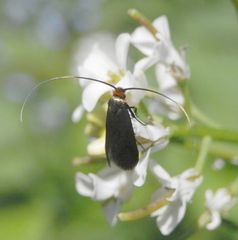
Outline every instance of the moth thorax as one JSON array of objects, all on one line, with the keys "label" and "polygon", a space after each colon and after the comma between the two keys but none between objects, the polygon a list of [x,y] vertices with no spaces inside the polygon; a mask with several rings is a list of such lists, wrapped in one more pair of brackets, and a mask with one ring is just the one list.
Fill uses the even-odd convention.
[{"label": "moth thorax", "polygon": [[116,88],[113,92],[113,97],[116,97],[121,99],[125,99],[126,98],[125,91],[123,88],[117,87],[119,88]]}]

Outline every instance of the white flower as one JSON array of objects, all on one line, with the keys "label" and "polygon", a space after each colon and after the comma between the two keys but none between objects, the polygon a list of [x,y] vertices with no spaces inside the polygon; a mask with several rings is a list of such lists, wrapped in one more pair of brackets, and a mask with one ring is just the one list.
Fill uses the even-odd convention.
[{"label": "white flower", "polygon": [[143,53],[147,56],[153,56],[151,55],[157,56],[157,61],[168,66],[175,67],[180,70],[183,74],[184,78],[188,78],[190,74],[189,69],[186,63],[185,59],[184,52],[177,51],[173,44],[171,39],[168,21],[166,16],[161,16],[154,20],[152,24],[157,31],[156,35],[154,36],[143,26],[139,27],[132,33],[131,37],[133,45],[139,49]]},{"label": "white flower", "polygon": [[[174,46],[171,39],[170,34],[169,25],[166,16],[161,16],[153,21],[153,25],[157,32],[154,37],[145,27],[138,27],[132,34],[132,43],[143,53],[148,56],[154,56],[153,59],[157,58],[155,69],[156,79],[159,85],[160,92],[171,98],[179,104],[183,106],[184,104],[184,97],[180,88],[178,85],[178,81],[190,78],[190,70],[185,58],[185,51],[183,50],[178,51]],[[169,118],[173,119],[177,119],[181,116],[181,112],[179,108],[174,104],[170,102],[172,101],[165,100],[165,103],[160,106],[157,105],[153,107],[150,106],[151,110],[161,113],[165,113]]]},{"label": "white flower", "polygon": [[198,177],[197,173],[192,169],[188,169],[178,176],[172,177],[160,166],[152,161],[152,171],[157,179],[162,185],[160,189],[153,194],[153,199],[159,199],[166,195],[172,190],[175,190],[172,194],[167,200],[170,202],[165,206],[158,210],[154,212],[151,216],[156,218],[157,225],[163,235],[169,235],[181,221],[185,215],[187,202],[190,202],[196,189],[202,182],[202,177]]},{"label": "white flower", "polygon": [[[160,92],[164,94],[169,97],[182,106],[184,105],[184,100],[185,100],[182,92],[178,85],[177,79],[173,76],[169,67],[163,64],[157,64],[155,68],[156,80],[157,80],[159,84]],[[159,105],[161,106],[156,106],[155,111],[158,112],[162,113],[166,115],[171,119],[178,119],[182,114],[181,110],[179,109],[177,105],[166,99],[165,99],[163,104]]]},{"label": "white flower", "polygon": [[212,169],[216,171],[218,171],[224,168],[225,164],[226,164],[225,160],[221,158],[217,158],[217,160],[216,158],[212,165]]},{"label": "white flower", "polygon": [[235,157],[231,159],[231,164],[236,165],[234,166],[238,166],[238,157]]},{"label": "white flower", "polygon": [[220,188],[222,189],[218,189],[214,194],[210,189],[205,192],[206,202],[206,207],[209,213],[210,217],[210,221],[206,224],[206,228],[209,230],[213,230],[217,228],[221,223],[221,214],[223,214],[227,212],[233,205],[235,201],[235,200],[230,194],[227,189],[223,188]]},{"label": "white flower", "polygon": [[[99,45],[94,44],[90,52],[86,58],[83,63],[78,66],[78,72],[79,76],[89,77],[97,79],[114,84],[116,82],[115,86],[124,88],[129,87],[146,87],[146,79],[144,73],[144,71],[152,65],[155,61],[151,57],[147,57],[140,60],[135,64],[132,72],[127,69],[128,55],[128,51],[131,40],[130,34],[124,33],[119,35],[115,43],[115,58],[112,58],[105,53],[100,49]],[[93,110],[98,101],[103,94],[107,92],[113,90],[109,86],[95,82],[80,79],[81,86],[84,88],[82,95],[82,105],[85,110],[89,112]],[[132,100],[131,104],[136,104],[140,100],[143,95],[142,91],[141,93],[133,94],[133,98],[130,98],[131,92],[129,94],[129,100]],[[81,111],[81,106],[74,111],[77,112],[73,114],[73,121],[80,121],[81,114],[76,114]]]},{"label": "white flower", "polygon": [[132,170],[127,171],[123,170],[112,164],[112,167],[107,167],[98,173],[97,175],[92,173],[86,175],[80,172],[77,173],[76,178],[76,188],[79,194],[89,197],[96,201],[102,201],[103,203],[104,211],[108,219],[111,224],[116,224],[116,216],[121,206],[125,201],[129,199],[132,193],[135,186],[139,187],[143,185],[145,181],[146,177],[149,158],[150,152],[150,148],[140,159],[136,167]]},{"label": "white flower", "polygon": [[134,131],[135,137],[136,138],[138,143],[139,148],[141,144],[142,149],[146,149],[152,147],[153,147],[152,151],[158,151],[165,147],[168,143],[168,141],[169,129],[164,127],[160,124],[153,125],[151,124],[142,125],[137,119],[133,118],[131,119]]}]

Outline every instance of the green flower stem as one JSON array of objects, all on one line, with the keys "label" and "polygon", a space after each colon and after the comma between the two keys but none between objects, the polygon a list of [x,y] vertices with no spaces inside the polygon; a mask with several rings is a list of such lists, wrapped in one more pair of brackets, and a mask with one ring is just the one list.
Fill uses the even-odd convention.
[{"label": "green flower stem", "polygon": [[120,213],[117,216],[119,220],[124,221],[130,221],[140,219],[145,217],[156,211],[164,206],[169,204],[168,198],[173,194],[174,190],[170,189],[168,193],[162,198],[151,203],[145,207],[143,208],[137,209],[133,211]]},{"label": "green flower stem", "polygon": [[97,157],[93,157],[95,158],[88,156],[84,157],[77,157],[73,158],[72,162],[73,166],[78,166],[92,164],[96,163],[100,163],[104,162],[104,158],[100,157],[101,156]]},{"label": "green flower stem", "polygon": [[185,109],[188,115],[188,116],[192,116],[191,111],[190,95],[189,92],[188,84],[186,80],[182,80],[178,82],[181,89],[183,93],[183,95],[185,99],[184,109]]},{"label": "green flower stem", "polygon": [[192,104],[191,110],[192,108],[191,114],[192,118],[198,122],[205,125],[206,126],[212,127],[215,128],[220,128],[221,126],[213,120],[208,117],[198,109],[196,105]]},{"label": "green flower stem", "polygon": [[171,128],[171,137],[187,137],[198,138],[202,138],[209,135],[210,136],[215,140],[219,140],[224,141],[238,143],[238,132],[224,129],[219,128],[215,128],[197,125],[198,126],[193,126],[192,128],[188,128],[187,126],[175,126]]},{"label": "green flower stem", "polygon": [[230,185],[228,188],[230,192],[231,195],[235,197],[235,196],[238,197],[238,176]]},{"label": "green flower stem", "polygon": [[203,167],[205,163],[206,158],[209,152],[209,150],[211,143],[212,140],[210,136],[206,136],[202,139],[200,151],[198,157],[195,167],[195,170],[200,174],[202,171]]},{"label": "green flower stem", "polygon": [[235,7],[237,12],[238,12],[238,0],[232,0],[233,3]]},{"label": "green flower stem", "polygon": [[222,225],[228,229],[229,230],[235,233],[235,232],[238,233],[238,224],[235,222],[223,217],[222,220]]},{"label": "green flower stem", "polygon": [[211,142],[208,150],[208,154],[216,157],[220,157],[226,159],[230,159],[238,157],[238,150],[237,146],[238,140],[238,132],[223,129],[201,126],[198,125],[191,128],[189,128],[183,125],[184,126],[177,126],[171,128],[171,141],[178,139],[182,140],[183,143],[187,148],[200,150],[202,145],[202,139],[207,136],[211,137],[213,141]]},{"label": "green flower stem", "polygon": [[[212,156],[227,159],[229,160],[238,156],[238,151],[237,147],[233,147],[235,146],[233,145],[221,142],[215,142],[213,141],[210,145],[208,150],[208,154]],[[200,141],[193,142],[191,141],[187,141],[186,143],[185,141],[185,146],[190,149],[195,149],[199,150],[201,148],[202,142]]]},{"label": "green flower stem", "polygon": [[209,154],[216,156],[218,156],[225,159],[230,159],[234,158],[238,156],[238,151],[237,147],[235,150],[234,146],[231,146],[227,144],[216,142],[216,143],[214,142],[210,147]]},{"label": "green flower stem", "polygon": [[144,15],[137,10],[135,9],[129,9],[128,11],[128,15],[133,19],[143,26],[153,35],[155,39],[159,41],[158,37],[156,36],[157,32],[157,29],[152,25],[151,21],[147,19]]}]

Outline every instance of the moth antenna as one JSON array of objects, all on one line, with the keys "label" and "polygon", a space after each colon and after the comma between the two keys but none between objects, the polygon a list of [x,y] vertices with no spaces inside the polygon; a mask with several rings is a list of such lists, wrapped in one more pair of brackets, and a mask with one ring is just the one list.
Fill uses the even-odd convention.
[{"label": "moth antenna", "polygon": [[21,108],[20,115],[20,122],[23,122],[23,114],[26,104],[31,96],[34,92],[37,89],[42,85],[43,85],[52,81],[67,79],[80,79],[92,81],[96,82],[100,82],[101,83],[109,86],[115,89],[117,88],[113,85],[107,82],[93,78],[88,77],[74,76],[70,75],[68,76],[64,76],[51,78],[43,81],[39,83],[31,89],[27,96],[25,98]]},{"label": "moth antenna", "polygon": [[187,121],[190,128],[192,126],[190,118],[185,109],[177,102],[171,98],[164,94],[154,90],[150,89],[143,88],[139,88],[135,87],[136,88],[131,87],[133,88],[125,88],[124,91],[133,90],[138,90],[150,92],[158,95],[163,97],[172,102],[181,110],[186,118]]}]

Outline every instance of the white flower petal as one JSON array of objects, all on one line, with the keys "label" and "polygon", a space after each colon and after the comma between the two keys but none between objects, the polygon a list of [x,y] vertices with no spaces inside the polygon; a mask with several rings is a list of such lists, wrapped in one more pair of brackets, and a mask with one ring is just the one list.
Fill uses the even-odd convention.
[{"label": "white flower petal", "polygon": [[108,168],[108,167],[101,171],[98,175],[90,173],[87,175],[79,172],[76,176],[76,189],[81,195],[90,197],[94,200],[99,201],[105,200],[113,197],[116,198],[121,199],[122,201],[128,198],[133,190],[132,177],[129,173],[118,168],[113,166],[114,167]]},{"label": "white flower petal", "polygon": [[163,126],[158,124],[156,125],[146,124],[148,125],[143,125],[140,123],[139,123],[137,119],[133,118],[132,117],[132,122],[135,135],[137,138],[137,136],[151,141],[151,142],[155,142],[164,137],[168,136],[168,129],[164,128]]},{"label": "white flower petal", "polygon": [[212,169],[216,171],[218,171],[224,168],[224,167],[226,163],[226,161],[225,160],[221,158],[217,158],[213,163],[212,165]]},{"label": "white flower petal", "polygon": [[[130,177],[129,179],[126,172],[122,170],[118,170],[118,171],[114,176],[108,171],[109,175],[108,176],[104,177],[106,178],[101,178],[101,177],[94,174],[88,174],[93,178],[94,188],[94,199],[97,200],[105,200],[112,197],[118,198],[122,200],[124,200],[128,197],[130,196],[132,183]],[[107,179],[110,175],[110,180]]]},{"label": "white flower petal", "polygon": [[212,212],[211,220],[206,226],[207,229],[209,230],[213,230],[217,228],[221,223],[221,218],[219,212]]},{"label": "white flower petal", "polygon": [[168,67],[163,64],[157,64],[155,68],[155,70],[156,78],[159,84],[160,90],[167,90],[169,88],[177,86],[177,80],[172,76],[170,71]]},{"label": "white flower petal", "polygon": [[100,171],[98,172],[98,176],[99,176],[104,179],[108,181],[111,181],[116,180],[116,177],[114,177],[118,175],[123,171],[112,162],[111,165],[111,167],[106,167]]},{"label": "white flower petal", "polygon": [[[156,67],[156,78],[158,82],[160,87],[160,91],[172,99],[179,104],[182,105],[184,104],[184,97],[181,90],[180,89],[177,84],[177,80],[173,77],[169,69],[165,65],[161,64],[157,64]],[[178,108],[174,103],[165,99],[166,104],[172,108],[176,110],[176,108]],[[177,109],[176,113],[177,111],[178,113],[179,109]]]},{"label": "white flower petal", "polygon": [[[153,24],[157,31],[156,35],[159,40],[156,39],[148,30],[143,27],[140,27],[135,30],[132,34],[132,41],[135,46],[136,47],[147,56],[151,56],[155,54],[155,52],[157,52],[157,56],[159,61],[166,64],[170,64],[178,62],[177,58],[179,58],[179,54],[176,55],[177,52],[175,48],[174,48],[170,38],[170,34],[168,22],[166,16],[162,16],[154,20]],[[172,60],[174,56],[175,60]]]},{"label": "white flower petal", "polygon": [[[159,188],[156,192],[153,193],[152,198],[152,202],[161,200],[162,199],[166,196],[164,195],[167,195],[170,191],[169,189],[163,187]],[[151,214],[151,217],[156,217],[160,215],[160,214],[164,212],[165,209],[163,209],[167,206],[163,207],[155,211]]]},{"label": "white flower petal", "polygon": [[168,20],[166,16],[161,16],[159,17],[153,21],[153,24],[155,28],[156,28],[158,32],[158,36],[162,35],[165,40],[170,42],[171,41],[169,25]]},{"label": "white flower petal", "polygon": [[184,97],[180,89],[176,86],[167,89],[163,91],[164,94],[169,97],[174,101],[177,103],[177,104],[166,99],[165,100],[166,104],[171,108],[171,113],[174,112],[174,114],[179,114],[181,115],[182,113],[178,106],[176,105],[179,104],[179,105],[183,106],[185,101]]},{"label": "white flower petal", "polygon": [[112,185],[114,190],[113,195],[113,197],[120,199],[123,201],[127,200],[130,197],[134,187],[133,184],[132,180],[133,176],[133,171],[125,171],[121,169],[112,163],[111,166],[112,167],[107,167],[100,172],[99,173],[98,175],[102,178],[104,179],[104,181],[108,182]]},{"label": "white flower petal", "polygon": [[169,141],[169,140],[165,138],[161,138],[160,140],[155,143],[156,144],[151,147],[152,151],[150,152],[155,153],[163,149],[168,145]]},{"label": "white flower petal", "polygon": [[130,35],[126,33],[122,33],[124,34],[120,34],[117,39],[115,45],[116,55],[118,63],[118,64],[122,69],[126,69],[127,64],[128,52],[129,46],[131,39]]},{"label": "white flower petal", "polygon": [[162,125],[156,124],[158,125],[153,125],[149,124],[145,125],[141,124],[137,119],[133,118],[131,119],[135,135],[138,140],[138,142],[142,141],[144,143],[142,144],[145,149],[150,148],[152,148],[152,152],[160,151],[163,148],[168,144],[168,138],[169,130],[168,128],[164,128]]},{"label": "white flower petal", "polygon": [[171,51],[170,49],[170,45],[168,45],[168,43],[164,41],[161,41],[157,43],[154,47],[153,54],[157,54],[156,55],[158,59],[158,63],[161,63],[166,65],[170,64],[170,54],[171,56],[170,51]]},{"label": "white flower petal", "polygon": [[76,188],[78,192],[79,193],[84,196],[91,197],[93,197],[93,187],[94,189],[92,178],[91,178],[88,176],[80,172],[79,171],[76,175]]},{"label": "white flower petal", "polygon": [[220,188],[213,194],[214,193],[210,190],[207,190],[205,193],[206,201],[206,205],[208,209],[212,212],[213,211],[220,211],[224,210],[230,206],[232,206],[232,198],[230,194],[229,193],[226,188]]},{"label": "white flower petal", "polygon": [[[195,169],[188,169],[180,175],[172,178],[172,180],[170,184],[170,187],[176,189],[174,193],[170,199],[168,200],[173,201],[175,201],[180,199],[183,201],[188,202],[191,200],[194,193],[196,189],[201,183],[203,179],[200,175],[200,178],[194,170]],[[190,178],[194,178],[195,176],[195,179],[194,180],[190,180]]]},{"label": "white flower petal", "polygon": [[[145,87],[145,79],[143,74],[142,74],[136,78],[135,77],[131,72],[127,71],[125,75],[123,77],[116,85],[116,87],[128,88],[135,87]],[[133,106],[137,105],[139,101],[143,98],[145,92],[141,91],[132,90],[127,92],[127,104],[128,102],[129,106]]]},{"label": "white flower petal", "polygon": [[107,80],[109,76],[108,75],[109,72],[117,72],[118,68],[116,64],[112,60],[111,58],[110,58],[102,51],[101,50],[97,44],[95,44],[92,49],[88,56],[83,63],[83,64],[78,67],[78,71],[79,75],[86,74],[86,73],[89,75],[85,75],[89,77],[94,77],[101,80]]},{"label": "white flower petal", "polygon": [[154,36],[150,33],[148,31],[145,27],[141,26],[141,27],[136,28],[134,32],[131,35],[132,40],[132,44],[137,48],[143,53],[148,56],[151,56],[153,53],[153,49],[155,44],[155,40]]},{"label": "white flower petal", "polygon": [[150,166],[151,166],[151,170],[154,175],[157,179],[158,181],[165,185],[168,185],[171,181],[172,178],[171,177],[165,169],[164,169],[158,164],[154,161],[151,161]]},{"label": "white flower petal", "polygon": [[[160,166],[154,162],[151,163],[151,169],[156,178],[162,183],[161,189],[153,195],[154,200],[156,196],[160,198],[162,197],[157,194],[165,192],[168,189],[174,190],[171,197],[168,198],[169,204],[151,214],[152,217],[157,217],[157,224],[160,230],[163,235],[167,235],[171,233],[178,224],[180,223],[184,216],[186,211],[186,205],[191,199],[195,191],[196,187],[198,187],[202,180],[202,177],[198,177],[196,173],[193,169],[189,169],[185,171],[181,174],[175,177],[170,177],[168,173]],[[190,177],[197,177],[196,179],[190,179]]]},{"label": "white flower petal", "polygon": [[183,78],[186,79],[190,74],[189,68],[184,58],[184,57],[181,56],[179,51],[171,44],[171,46],[168,46],[169,52],[167,59],[165,62],[166,63],[172,66],[173,65],[179,68],[183,75]]},{"label": "white flower petal", "polygon": [[[197,177],[198,175],[198,174],[195,170],[194,168],[190,168],[186,170],[181,174],[178,176],[182,179],[184,179],[189,181],[189,179],[190,178]],[[197,180],[196,178],[195,182]],[[194,182],[192,181],[190,181],[190,182]]]},{"label": "white flower petal", "polygon": [[207,210],[210,215],[211,219],[209,223],[205,227],[209,230],[213,230],[218,227],[221,223],[221,214],[223,214],[231,208],[235,202],[235,198],[232,197],[229,192],[226,188],[219,188],[214,194],[210,189],[205,192],[206,202],[206,206]]},{"label": "white flower petal", "polygon": [[186,208],[186,204],[180,201],[175,201],[177,202],[174,202],[169,205],[162,208],[156,221],[158,227],[163,235],[169,235],[176,227],[181,221],[183,218],[185,214]]},{"label": "white flower petal", "polygon": [[136,76],[137,72],[142,72],[140,71],[144,72],[145,71],[152,66],[158,61],[157,51],[154,52],[156,53],[151,55],[151,56],[143,58],[136,63],[134,67],[134,73]]},{"label": "white flower petal", "polygon": [[87,147],[87,151],[90,156],[101,156],[105,155],[105,137],[103,134],[103,136],[99,138],[95,138],[97,139],[91,141],[88,145]]},{"label": "white flower petal", "polygon": [[139,49],[143,53],[148,56],[153,56],[153,55],[157,57],[157,61],[166,65],[173,65],[177,67],[182,73],[181,78],[185,79],[189,77],[190,73],[189,68],[186,62],[184,52],[180,52],[176,50],[171,40],[169,26],[167,18],[164,15],[154,20],[153,25],[157,31],[156,37],[159,39],[156,39],[148,30],[143,27],[137,28],[132,34],[132,41],[133,45]]},{"label": "white flower petal", "polygon": [[121,201],[117,199],[118,200],[114,199],[112,199],[108,201],[104,204],[103,209],[104,213],[106,216],[108,221],[111,225],[115,225],[117,221],[117,215],[120,210],[121,205]]},{"label": "white flower petal", "polygon": [[[83,77],[87,77],[96,78],[104,81],[108,79],[108,66],[105,70],[101,67],[106,65],[101,63],[102,60],[112,62],[115,66],[113,59],[115,59],[114,48],[115,41],[114,37],[110,34],[103,32],[105,33],[98,33],[90,34],[85,37],[81,37],[79,42],[76,47],[74,56],[75,64],[74,69],[75,75]],[[79,82],[82,87],[83,88],[92,82],[80,79]]]},{"label": "white flower petal", "polygon": [[212,201],[213,197],[213,194],[212,190],[208,189],[207,191],[206,189],[205,196],[207,204],[208,206],[213,200]]},{"label": "white flower petal", "polygon": [[231,164],[236,165],[234,166],[238,166],[238,157],[235,157],[231,159]]},{"label": "white flower petal", "polygon": [[147,150],[147,151],[139,161],[137,165],[134,170],[135,174],[134,175],[134,185],[138,187],[142,186],[145,182],[147,174],[147,170],[149,161],[150,151],[151,153],[151,148]]},{"label": "white flower petal", "polygon": [[231,202],[232,198],[227,189],[223,188],[220,189],[216,192],[215,199],[218,210],[219,209],[223,208],[223,207]]},{"label": "white flower petal", "polygon": [[[105,80],[101,78],[95,73],[90,70],[86,69],[80,65],[77,70],[78,74],[79,77],[81,76],[82,77],[89,77],[102,80]],[[81,87],[84,88],[88,85],[92,83],[92,81],[79,78],[78,80]]]},{"label": "white flower petal", "polygon": [[135,87],[137,83],[134,76],[133,75],[130,71],[127,71],[123,77],[121,79],[116,85],[116,87],[128,88]]},{"label": "white flower petal", "polygon": [[92,178],[93,182],[94,189],[93,195],[93,199],[98,201],[105,200],[113,196],[115,191],[115,186],[110,182],[106,181],[103,179],[94,174],[89,174],[89,177]]},{"label": "white flower petal", "polygon": [[93,110],[97,103],[99,99],[102,95],[108,91],[112,90],[110,87],[101,83],[93,83],[95,82],[91,83],[84,89],[82,96],[82,104],[86,111],[90,112]]},{"label": "white flower petal", "polygon": [[84,113],[84,109],[82,105],[79,105],[74,111],[72,115],[72,121],[76,123],[80,121],[82,116],[83,116]]}]

